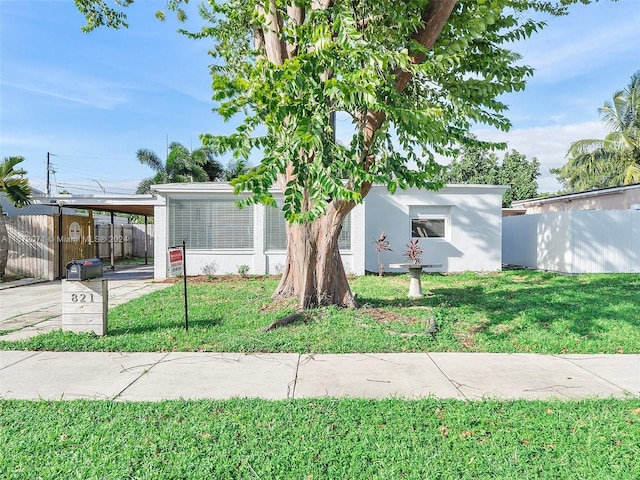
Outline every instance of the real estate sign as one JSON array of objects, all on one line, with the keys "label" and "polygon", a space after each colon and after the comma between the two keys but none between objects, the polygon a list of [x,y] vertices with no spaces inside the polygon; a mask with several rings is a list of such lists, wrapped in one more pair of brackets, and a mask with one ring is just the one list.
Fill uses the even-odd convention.
[{"label": "real estate sign", "polygon": [[169,258],[169,276],[178,276],[184,274],[183,263],[184,265],[183,249],[180,247],[176,248],[170,248],[168,252]]}]

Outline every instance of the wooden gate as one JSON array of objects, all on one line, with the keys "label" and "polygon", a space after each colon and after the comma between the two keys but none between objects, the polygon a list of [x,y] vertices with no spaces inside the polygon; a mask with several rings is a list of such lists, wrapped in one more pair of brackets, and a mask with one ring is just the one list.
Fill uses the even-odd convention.
[{"label": "wooden gate", "polygon": [[92,258],[95,256],[95,248],[93,238],[93,217],[89,216],[62,215],[61,217],[56,217],[54,224],[55,236],[58,246],[58,252],[55,264],[55,270],[60,278],[66,278],[66,266],[70,261],[79,259]]}]

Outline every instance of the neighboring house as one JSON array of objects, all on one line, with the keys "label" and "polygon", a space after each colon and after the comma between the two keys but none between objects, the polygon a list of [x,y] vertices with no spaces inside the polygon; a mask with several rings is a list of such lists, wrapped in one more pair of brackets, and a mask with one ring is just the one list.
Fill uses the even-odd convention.
[{"label": "neighboring house", "polygon": [[[21,208],[14,206],[6,197],[6,193],[0,193],[0,203],[2,206],[3,213],[7,216],[11,217],[27,215],[46,215],[50,216],[55,215],[59,215],[60,211],[59,207],[57,203],[46,204],[40,203],[33,203]],[[32,196],[35,198],[43,196],[45,195],[42,191],[32,188]],[[63,214],[67,215],[71,215],[75,214],[75,209],[69,208],[63,208]]]},{"label": "neighboring house", "polygon": [[640,272],[640,184],[630,185],[513,202],[513,207],[525,210],[525,215],[503,218],[503,263],[542,270],[570,273],[629,273]]},{"label": "neighboring house", "polygon": [[[501,199],[506,187],[482,185],[449,185],[436,192],[415,188],[390,194],[383,186],[374,186],[363,203],[355,207],[345,221],[339,241],[342,260],[348,273],[362,275],[367,271],[378,272],[378,258],[374,242],[384,230],[393,250],[381,253],[381,262],[386,265],[404,262],[405,245],[413,238],[418,238],[424,251],[423,263],[443,265],[430,271],[452,272],[469,270],[478,271],[501,270]],[[251,274],[280,274],[286,262],[285,222],[279,209],[257,205],[240,209],[234,204],[238,200],[228,183],[186,183],[154,185],[152,189],[158,200],[155,209],[155,242],[154,275],[157,280],[168,276],[168,248],[186,244],[187,275],[236,273],[241,265],[248,265]],[[273,195],[278,200],[278,192]]]},{"label": "neighboring house", "polygon": [[633,184],[624,186],[599,189],[567,194],[516,201],[512,203],[513,209],[521,210],[524,214],[532,214],[552,212],[583,210],[595,210],[599,211],[612,210],[640,210],[640,184]]}]

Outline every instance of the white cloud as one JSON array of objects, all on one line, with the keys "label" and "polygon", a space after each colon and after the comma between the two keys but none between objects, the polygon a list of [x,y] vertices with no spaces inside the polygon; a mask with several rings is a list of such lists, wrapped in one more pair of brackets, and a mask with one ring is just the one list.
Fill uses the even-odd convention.
[{"label": "white cloud", "polygon": [[612,4],[608,2],[586,6],[577,6],[568,17],[555,18],[548,21],[549,25],[540,33],[516,46],[516,50],[523,54],[524,62],[536,68],[535,79],[539,81],[555,83],[601,69],[607,64],[614,64],[624,57],[637,58],[640,41],[637,30],[640,23],[640,12],[636,0],[629,0]]},{"label": "white cloud", "polygon": [[540,161],[540,171],[541,175],[538,180],[538,192],[553,192],[558,191],[560,187],[553,175],[549,173],[549,169],[562,166],[566,161],[565,156],[568,149],[572,143],[578,140],[590,138],[603,138],[607,132],[601,122],[585,122],[573,124],[543,127],[514,129],[509,132],[502,132],[494,130],[480,129],[473,132],[481,139],[490,141],[507,142],[509,150],[515,150],[527,156],[528,160],[535,157]]},{"label": "white cloud", "polygon": [[40,68],[31,68],[22,66],[12,65],[10,71],[10,75],[4,75],[2,81],[3,89],[7,87],[35,94],[63,100],[87,106],[105,110],[112,110],[117,106],[130,100],[129,87],[121,82],[113,82],[101,78],[89,76],[70,70],[55,69],[47,68],[44,74]]}]

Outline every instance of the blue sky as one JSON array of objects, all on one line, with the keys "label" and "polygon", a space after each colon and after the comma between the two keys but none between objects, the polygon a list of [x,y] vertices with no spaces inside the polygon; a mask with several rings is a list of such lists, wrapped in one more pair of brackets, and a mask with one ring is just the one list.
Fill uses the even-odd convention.
[{"label": "blue sky", "polygon": [[[153,172],[136,161],[135,153],[138,148],[149,148],[164,158],[167,142],[177,141],[188,147],[198,148],[200,133],[230,133],[233,126],[223,123],[212,111],[207,41],[193,41],[176,33],[177,24],[169,18],[164,24],[154,18],[155,10],[167,4],[164,0],[138,0],[128,11],[130,29],[116,31],[101,29],[85,35],[80,29],[84,21],[71,0],[0,0],[0,157],[20,155],[25,157],[24,165],[33,186],[45,191],[47,151],[55,172],[51,176],[52,195],[63,189],[80,194],[132,193],[140,180]],[[592,6],[575,5],[568,17],[550,19],[548,27],[528,40],[513,47],[523,55],[522,62],[537,69],[526,90],[505,97],[513,127],[507,134],[482,127],[476,131],[482,139],[507,141],[510,147],[542,162],[539,191],[553,192],[559,188],[548,168],[562,165],[567,148],[573,141],[584,138],[601,138],[605,131],[596,110],[617,91],[626,87],[633,73],[640,69],[640,0],[620,0],[614,3],[602,0]],[[192,22],[199,20],[194,12]]]}]

